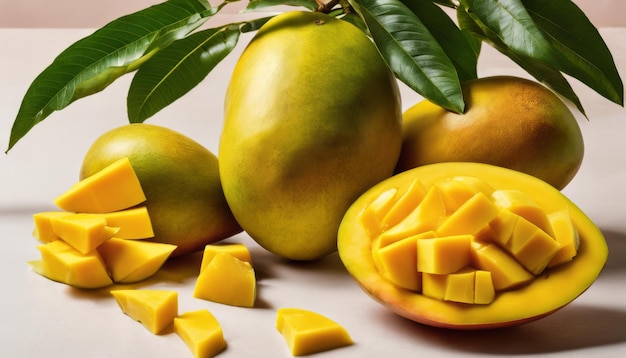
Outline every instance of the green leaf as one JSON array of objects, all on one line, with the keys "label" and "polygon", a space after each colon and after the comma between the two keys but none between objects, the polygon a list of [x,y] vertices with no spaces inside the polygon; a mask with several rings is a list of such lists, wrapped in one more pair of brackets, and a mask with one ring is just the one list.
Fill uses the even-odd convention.
[{"label": "green leaf", "polygon": [[457,71],[460,82],[477,78],[477,63],[479,52],[471,45],[467,38],[449,16],[439,7],[429,0],[401,0],[423,23],[437,41],[454,65]]},{"label": "green leaf", "polygon": [[249,4],[247,6],[244,11],[247,12],[256,11],[270,7],[281,5],[297,6],[306,8],[312,11],[316,10],[318,6],[315,0],[249,0]]},{"label": "green leaf", "polygon": [[197,32],[183,39],[176,41],[155,55],[140,68],[134,77],[130,87],[127,102],[129,120],[133,123],[142,122],[184,95],[205,79],[208,74],[234,49],[242,32],[255,31],[273,16],[247,22],[230,24],[217,28],[213,28]]},{"label": "green leaf", "polygon": [[541,31],[535,24],[533,20],[527,11],[521,0],[461,0],[460,2],[464,8],[468,10],[468,14],[477,22],[481,24],[499,37],[501,42],[509,48],[522,56],[549,64],[556,64],[556,60],[553,56],[554,50]]},{"label": "green leaf", "polygon": [[623,85],[610,52],[598,31],[581,10],[571,0],[522,0],[530,15],[552,45],[557,50],[556,55],[560,70],[578,79],[604,97],[620,105],[624,105],[624,96]]},{"label": "green leaf", "polygon": [[202,24],[215,12],[206,0],[171,0],[116,19],[95,32],[71,45],[56,57],[52,63],[37,76],[26,92],[11,131],[7,152],[29,131],[53,112],[62,109],[79,98],[101,91],[116,79],[124,74],[135,70],[156,52],[176,39],[181,38]]},{"label": "green leaf", "polygon": [[512,60],[532,76],[573,103],[581,113],[585,113],[582,104],[565,77],[557,70],[541,62],[520,54],[506,45],[497,34],[493,32],[483,24],[476,22],[467,12],[462,6],[457,9],[457,15],[459,24],[464,30],[491,45],[500,52]]},{"label": "green leaf", "polygon": [[460,83],[455,67],[438,42],[414,13],[398,0],[349,0],[350,4],[365,22],[373,39],[382,55],[397,78],[424,97],[441,106],[456,112],[463,112],[465,107],[461,90]]}]

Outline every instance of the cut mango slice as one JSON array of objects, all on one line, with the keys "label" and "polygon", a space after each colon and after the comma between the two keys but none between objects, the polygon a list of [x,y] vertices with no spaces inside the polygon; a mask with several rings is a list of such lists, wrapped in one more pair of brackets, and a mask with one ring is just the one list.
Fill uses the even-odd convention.
[{"label": "cut mango slice", "polygon": [[405,192],[393,204],[386,213],[382,217],[382,226],[384,230],[396,225],[401,221],[415,208],[416,204],[422,201],[428,191],[418,179],[414,179],[410,184]]},{"label": "cut mango slice", "polygon": [[281,308],[277,311],[276,324],[276,328],[281,333],[285,340],[290,351],[293,356],[301,356],[346,346],[353,344],[353,341],[347,331],[339,324],[323,315],[307,310],[296,308]]},{"label": "cut mango slice", "polygon": [[57,197],[54,201],[57,206],[62,209],[67,211],[89,213],[104,213],[123,210],[144,202],[146,198],[139,181],[132,167],[128,158],[122,158],[106,167],[97,173],[74,184],[69,190]]},{"label": "cut mango slice", "polygon": [[216,355],[225,349],[227,345],[220,325],[216,318],[207,310],[198,310],[184,313],[174,319],[174,330],[185,343],[191,351],[195,358],[208,358]]},{"label": "cut mango slice", "polygon": [[176,245],[144,241],[131,240],[127,240],[116,238],[111,238],[97,248],[98,251],[102,256],[106,264],[109,269],[114,282],[121,283],[129,283],[142,281],[154,275],[163,265],[175,249]]},{"label": "cut mango slice", "polygon": [[178,315],[178,295],[177,291],[161,290],[134,290],[112,290],[111,293],[114,297],[122,311],[131,318],[143,324],[148,330],[154,334],[158,334],[173,322],[174,318]]},{"label": "cut mango slice", "polygon": [[386,246],[377,250],[373,250],[374,261],[378,270],[384,277],[400,287],[418,292],[421,288],[421,274],[417,270],[417,242],[419,234],[401,240]]},{"label": "cut mango slice", "polygon": [[500,212],[499,208],[483,193],[479,192],[465,202],[454,212],[441,223],[436,229],[438,235],[443,236],[459,235],[466,234],[475,235],[489,224]]},{"label": "cut mango slice", "polygon": [[97,214],[105,219],[108,226],[115,227],[119,227],[119,231],[114,235],[118,238],[123,239],[145,239],[154,237],[154,233],[149,214],[147,208],[144,206],[108,213]]},{"label": "cut mango slice", "polygon": [[580,238],[569,213],[568,208],[548,214],[548,217],[553,229],[556,241],[561,245],[559,250],[548,264],[548,267],[552,267],[571,261],[576,256],[580,243]]},{"label": "cut mango slice", "polygon": [[440,190],[447,212],[450,213],[454,212],[463,204],[477,193],[482,193],[489,197],[493,193],[494,189],[483,180],[475,177],[457,176],[458,177],[447,178],[438,182],[435,184]]},{"label": "cut mango slice", "polygon": [[423,295],[440,300],[470,304],[490,304],[495,298],[495,291],[490,271],[477,270],[471,267],[466,267],[454,273],[442,275],[423,273]]},{"label": "cut mango slice", "polygon": [[529,272],[518,262],[506,252],[495,244],[477,241],[473,241],[471,245],[471,266],[483,270],[491,272],[493,283],[495,290],[505,290],[515,288],[523,285],[533,280],[534,276]]},{"label": "cut mango slice", "polygon": [[470,245],[473,239],[473,235],[457,235],[453,236],[439,237],[431,239],[417,240],[417,269],[421,272],[435,274],[447,274],[455,272],[469,265],[470,263]]},{"label": "cut mango slice", "polygon": [[502,209],[506,209],[526,219],[537,226],[549,235],[553,237],[553,232],[546,213],[531,197],[521,190],[502,189],[498,190],[495,190],[492,194],[495,204]]},{"label": "cut mango slice", "polygon": [[244,307],[253,307],[256,299],[256,281],[254,271],[250,263],[241,260],[227,253],[222,252],[218,252],[208,264],[200,273],[197,279],[193,295],[194,297],[228,305]]},{"label": "cut mango slice", "polygon": [[59,239],[58,235],[54,231],[52,227],[52,219],[73,214],[72,212],[58,211],[49,211],[45,212],[34,213],[33,218],[35,227],[33,231],[33,235],[40,241],[45,243]]},{"label": "cut mango slice", "polygon": [[34,271],[49,279],[69,285],[74,287],[92,289],[106,287],[113,283],[107,272],[104,262],[96,250],[84,255],[62,240],[57,240],[37,247],[41,253],[41,260],[31,262],[30,264]]},{"label": "cut mango slice", "polygon": [[373,235],[378,235],[383,229],[383,219],[395,203],[396,205],[395,197],[398,191],[396,188],[392,188],[380,194],[365,210],[361,218],[363,225],[367,228],[369,233]]},{"label": "cut mango slice", "polygon": [[88,214],[70,214],[72,215],[59,216],[51,219],[53,231],[64,241],[69,244],[81,253],[85,254],[95,250],[101,244],[109,239],[119,231],[119,227],[108,227],[105,219],[96,215]]},{"label": "cut mango slice", "polygon": [[203,253],[200,272],[202,272],[210,262],[214,258],[217,253],[221,252],[229,254],[233,256],[242,261],[252,264],[252,259],[249,251],[247,247],[243,244],[235,243],[237,244],[210,244],[205,246]]},{"label": "cut mango slice", "polygon": [[520,216],[517,221],[509,242],[506,247],[511,254],[528,270],[536,275],[541,273],[560,248],[560,244],[544,231],[529,221]]}]

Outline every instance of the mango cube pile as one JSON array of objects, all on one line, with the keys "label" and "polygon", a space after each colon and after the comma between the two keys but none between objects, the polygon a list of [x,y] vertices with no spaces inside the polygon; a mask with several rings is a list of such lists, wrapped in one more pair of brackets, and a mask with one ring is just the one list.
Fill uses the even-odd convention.
[{"label": "mango cube pile", "polygon": [[512,290],[527,284],[550,268],[569,262],[575,257],[579,244],[579,236],[566,207],[548,214],[523,191],[510,189],[495,189],[481,179],[467,176],[439,179],[428,187],[416,179],[405,188],[392,188],[382,193],[365,208],[361,216],[361,222],[372,238],[372,255],[376,268],[383,277],[398,287],[416,292],[435,299],[470,304],[489,304],[495,299],[499,291]]},{"label": "mango cube pile", "polygon": [[37,213],[33,215],[35,228],[33,233],[43,245],[38,246],[42,259],[29,262],[34,271],[52,280],[76,287],[89,289],[105,287],[114,283],[128,283],[142,281],[156,273],[175,249],[175,245],[144,241],[140,241],[154,236],[150,218],[146,207],[141,205],[146,199],[138,179],[127,157],[123,158],[106,167],[99,172],[75,184],[66,192],[56,198],[55,202],[62,210]]}]

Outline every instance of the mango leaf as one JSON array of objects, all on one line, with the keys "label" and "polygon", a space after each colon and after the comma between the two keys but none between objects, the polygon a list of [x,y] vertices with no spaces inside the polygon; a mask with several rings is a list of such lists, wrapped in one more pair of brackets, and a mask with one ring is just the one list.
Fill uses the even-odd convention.
[{"label": "mango leaf", "polygon": [[401,0],[423,23],[434,37],[455,66],[460,82],[477,78],[477,63],[479,52],[471,45],[467,38],[449,16],[439,7],[429,0]]},{"label": "mango leaf", "polygon": [[617,104],[624,105],[623,85],[610,52],[598,31],[581,10],[571,0],[522,0],[531,17],[555,49],[560,70],[578,79],[601,95]]},{"label": "mango leaf", "polygon": [[11,131],[7,152],[29,131],[53,112],[62,109],[79,98],[101,91],[120,76],[137,68],[157,51],[176,39],[181,38],[202,24],[215,12],[206,0],[171,0],[117,19],[90,35],[74,43],[56,57],[52,63],[37,76],[26,92]]},{"label": "mango leaf", "polygon": [[512,60],[532,76],[573,103],[581,113],[585,114],[582,104],[565,77],[556,69],[532,58],[520,54],[506,45],[500,38],[497,33],[493,32],[483,24],[476,22],[474,18],[469,15],[466,8],[465,10],[462,6],[457,9],[457,15],[459,26],[469,33],[483,41],[491,45],[500,52]]},{"label": "mango leaf", "polygon": [[347,0],[367,25],[370,33],[380,52],[398,79],[420,94],[438,105],[456,112],[463,112],[465,106],[457,73],[453,63],[430,32],[414,13],[398,0]]},{"label": "mango leaf", "polygon": [[297,6],[306,8],[312,11],[316,10],[318,6],[315,0],[249,0],[249,4],[247,6],[244,10],[246,12],[256,11],[270,7],[281,5]]},{"label": "mango leaf", "polygon": [[139,123],[145,120],[184,95],[205,79],[208,74],[232,51],[238,42],[241,33],[255,31],[273,16],[270,16],[246,22],[229,24],[218,28],[212,28],[197,32],[183,39],[178,40],[156,54],[139,69],[132,81],[127,99],[128,114],[130,122]]}]

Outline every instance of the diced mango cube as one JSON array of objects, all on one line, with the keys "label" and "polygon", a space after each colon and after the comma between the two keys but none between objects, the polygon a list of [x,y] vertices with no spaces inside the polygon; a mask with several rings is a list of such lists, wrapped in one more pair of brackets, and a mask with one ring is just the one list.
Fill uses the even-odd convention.
[{"label": "diced mango cube", "polygon": [[426,188],[418,179],[414,179],[410,184],[406,190],[397,200],[392,207],[391,207],[383,218],[382,223],[382,229],[385,230],[397,224],[409,214],[424,198],[426,194]]},{"label": "diced mango cube", "polygon": [[436,231],[439,236],[446,236],[468,234],[475,235],[489,224],[498,214],[500,210],[484,193],[479,192],[465,202],[454,212],[438,227]]},{"label": "diced mango cube", "polygon": [[222,252],[218,252],[208,264],[200,273],[197,279],[193,295],[194,297],[228,305],[246,307],[253,307],[256,299],[256,281],[254,271],[250,263],[241,260],[229,254]]},{"label": "diced mango cube", "polygon": [[439,181],[435,184],[439,187],[446,208],[448,213],[451,213],[455,211],[464,203],[476,194],[480,192],[489,197],[494,190],[494,189],[482,179],[474,177],[462,176],[455,176],[457,177],[448,178]]},{"label": "diced mango cube", "polygon": [[154,237],[153,229],[148,211],[144,205],[139,207],[107,213],[95,214],[105,218],[108,226],[117,227],[121,229],[114,235],[118,238],[123,239],[144,239]]},{"label": "diced mango cube", "polygon": [[445,295],[443,300],[455,302],[472,304],[474,303],[475,289],[475,270],[471,268],[465,268],[457,272],[447,275]]},{"label": "diced mango cube", "polygon": [[444,300],[446,294],[447,284],[447,274],[438,274],[422,273],[422,294],[428,297],[440,300]]},{"label": "diced mango cube", "polygon": [[382,193],[365,208],[361,217],[361,223],[367,230],[370,235],[378,235],[383,229],[383,223],[382,221],[384,217],[395,203],[397,188],[390,188]]},{"label": "diced mango cube", "polygon": [[524,218],[520,216],[516,223],[512,236],[507,247],[513,256],[528,270],[536,275],[542,272],[560,248],[560,244],[556,240],[541,229]]},{"label": "diced mango cube", "polygon": [[96,250],[84,255],[62,240],[57,240],[37,247],[41,253],[41,261],[36,261],[31,263],[31,267],[39,274],[52,280],[76,287],[89,289],[105,287],[113,283],[107,272],[104,262]]},{"label": "diced mango cube", "polygon": [[208,310],[204,309],[184,313],[174,319],[174,330],[191,351],[195,358],[206,358],[213,357],[225,349],[227,345],[220,325],[216,318]]},{"label": "diced mango cube", "polygon": [[139,181],[130,163],[129,159],[125,157],[114,162],[95,174],[80,181],[72,186],[69,190],[57,197],[54,201],[57,206],[64,210],[68,211],[90,213],[106,213],[126,209],[141,203],[146,200],[146,198]]},{"label": "diced mango cube", "polygon": [[154,275],[163,265],[175,249],[176,245],[144,241],[132,240],[127,240],[116,238],[111,238],[99,246],[97,250],[100,252],[109,269],[114,282],[119,283],[129,283],[142,281]]},{"label": "diced mango cube", "polygon": [[495,298],[495,290],[492,278],[491,272],[482,270],[475,270],[474,304],[488,304],[492,302]]},{"label": "diced mango cube", "polygon": [[548,264],[548,267],[553,267],[571,261],[576,255],[579,247],[580,241],[579,235],[569,214],[569,209],[564,209],[548,214],[549,219],[553,228],[555,239],[561,246],[556,255],[552,258]]},{"label": "diced mango cube", "polygon": [[281,308],[277,311],[276,324],[276,328],[283,336],[292,355],[297,356],[307,355],[354,344],[347,331],[340,325],[327,317],[312,311],[296,308]]},{"label": "diced mango cube", "polygon": [[499,190],[495,190],[492,194],[495,204],[502,209],[506,209],[526,219],[543,230],[551,236],[553,236],[552,229],[546,213],[539,205],[537,205],[531,197],[522,191],[509,189],[501,189]]},{"label": "diced mango cube", "polygon": [[469,265],[470,263],[470,245],[473,239],[473,235],[453,235],[455,236],[438,237],[430,239],[417,240],[417,270],[424,273],[439,274],[447,274],[455,272]]},{"label": "diced mango cube", "polygon": [[505,247],[508,245],[517,221],[519,217],[518,215],[513,213],[506,209],[503,209],[489,224],[489,240],[494,242],[503,247]]},{"label": "diced mango cube", "polygon": [[53,231],[52,224],[52,219],[73,214],[72,212],[58,211],[49,211],[45,212],[34,213],[33,218],[35,227],[33,231],[33,235],[40,241],[45,243],[59,239],[58,235]]},{"label": "diced mango cube", "polygon": [[383,246],[407,237],[427,231],[435,230],[446,217],[446,212],[439,190],[436,186],[432,186],[426,194],[421,202],[404,218],[397,224],[380,234],[379,239]]},{"label": "diced mango cube", "polygon": [[154,334],[158,334],[173,322],[174,318],[178,315],[178,295],[177,291],[161,290],[131,290],[112,290],[111,293],[114,297],[122,311],[131,318],[143,324],[148,330]]},{"label": "diced mango cube", "polygon": [[471,266],[478,269],[491,272],[494,287],[496,291],[514,288],[530,282],[535,277],[530,273],[524,267],[505,251],[495,244],[482,242],[474,240],[471,245]]},{"label": "diced mango cube", "polygon": [[415,235],[401,240],[376,250],[372,251],[377,269],[382,276],[397,286],[414,291],[419,291],[421,288],[421,275],[417,270],[417,235]]},{"label": "diced mango cube", "polygon": [[210,244],[205,246],[203,253],[200,272],[202,272],[218,252],[221,252],[229,254],[237,258],[242,261],[252,264],[252,259],[249,251],[247,247],[243,244],[237,243],[232,244]]},{"label": "diced mango cube", "polygon": [[119,227],[108,227],[105,219],[96,215],[80,213],[56,217],[51,219],[53,231],[64,241],[69,244],[81,253],[85,254],[95,250],[101,244],[109,239],[119,231]]}]

